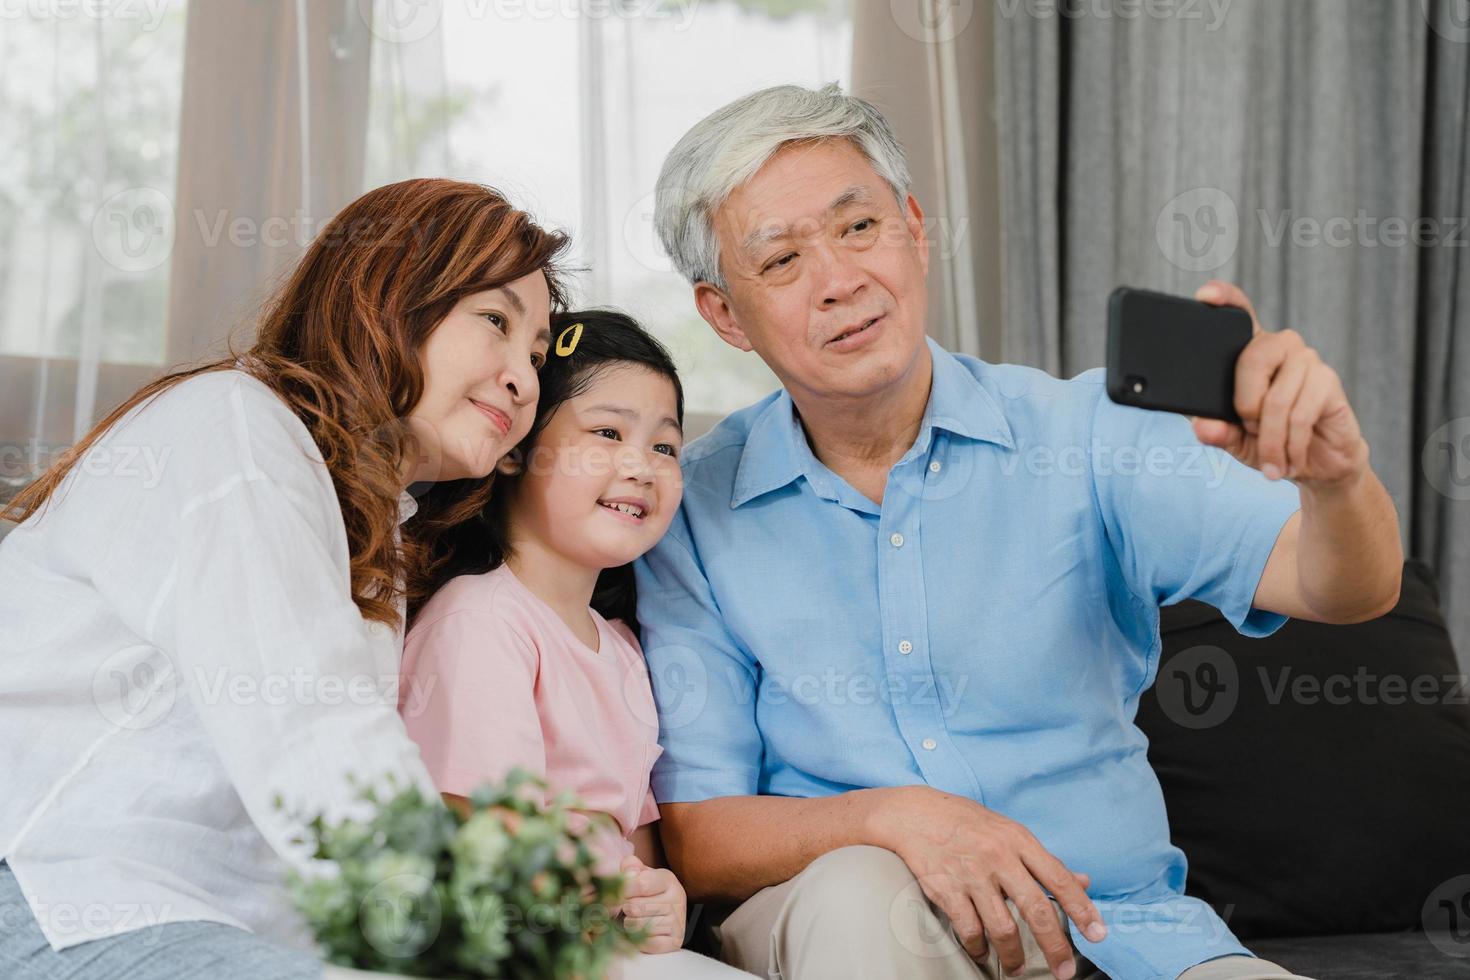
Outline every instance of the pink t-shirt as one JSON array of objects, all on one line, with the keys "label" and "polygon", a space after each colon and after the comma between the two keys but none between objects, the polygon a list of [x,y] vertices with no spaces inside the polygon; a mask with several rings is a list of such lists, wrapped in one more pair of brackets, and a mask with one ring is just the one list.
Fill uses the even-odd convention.
[{"label": "pink t-shirt", "polygon": [[420,612],[404,643],[399,711],[439,791],[468,797],[481,782],[501,779],[517,765],[546,778],[551,796],[569,789],[578,795],[585,809],[606,812],[616,819],[623,837],[593,845],[611,863],[634,850],[626,838],[636,828],[660,817],[649,783],[651,767],[660,753],[657,717],[645,662],[636,637],[620,619],[610,622],[592,610],[600,641],[596,652],[583,643],[546,603],[525,587],[506,564],[488,573],[455,577],[432,596]]}]

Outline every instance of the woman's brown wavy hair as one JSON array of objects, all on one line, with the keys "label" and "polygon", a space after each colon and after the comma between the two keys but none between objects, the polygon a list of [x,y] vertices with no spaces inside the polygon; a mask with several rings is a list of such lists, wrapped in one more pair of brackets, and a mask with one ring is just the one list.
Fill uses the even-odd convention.
[{"label": "woman's brown wavy hair", "polygon": [[505,285],[539,270],[546,275],[553,312],[567,306],[559,262],[569,242],[563,233],[544,230],[491,187],[442,179],[415,179],[387,185],[364,194],[329,222],[263,310],[252,347],[223,359],[164,375],[138,390],[0,512],[0,517],[20,523],[38,511],[100,435],[138,405],[194,375],[240,367],[273,389],[304,423],[321,452],[336,489],[349,543],[352,598],[366,619],[399,627],[395,598],[405,594],[411,608],[425,600],[447,555],[439,540],[448,530],[481,511],[489,500],[493,479],[470,479],[439,485],[403,527],[401,549],[394,546],[401,486],[400,465],[409,447],[405,420],[426,387],[420,353],[432,331],[463,296]]}]

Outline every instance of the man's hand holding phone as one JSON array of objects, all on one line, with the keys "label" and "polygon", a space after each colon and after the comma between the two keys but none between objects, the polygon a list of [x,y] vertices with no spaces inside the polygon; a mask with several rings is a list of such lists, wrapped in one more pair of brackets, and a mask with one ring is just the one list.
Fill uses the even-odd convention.
[{"label": "man's hand holding phone", "polygon": [[1222,448],[1273,480],[1286,477],[1301,485],[1329,485],[1358,478],[1368,467],[1368,446],[1336,372],[1294,330],[1264,331],[1248,298],[1238,286],[1214,279],[1196,290],[1195,299],[1212,305],[1238,307],[1251,315],[1253,335],[1236,362],[1233,406],[1241,419],[1240,425],[1212,418],[1193,418],[1194,432],[1202,443]]}]

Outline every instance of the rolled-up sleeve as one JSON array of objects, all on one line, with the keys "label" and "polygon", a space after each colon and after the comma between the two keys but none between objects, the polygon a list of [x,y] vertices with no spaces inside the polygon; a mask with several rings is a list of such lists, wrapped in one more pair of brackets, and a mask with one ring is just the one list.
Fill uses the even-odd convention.
[{"label": "rolled-up sleeve", "polygon": [[1299,490],[1290,481],[1271,481],[1222,450],[1200,444],[1186,416],[1118,405],[1101,395],[1094,416],[1092,438],[1097,498],[1107,537],[1122,573],[1134,595],[1155,605],[1168,605],[1191,597],[1213,605],[1245,636],[1267,636],[1285,623],[1286,617],[1253,607],[1254,596],[1268,559],[1287,520],[1300,508]]},{"label": "rolled-up sleeve", "polygon": [[658,711],[662,752],[652,771],[652,789],[660,803],[693,802],[729,795],[754,795],[758,792],[763,749],[756,717],[758,665],[726,628],[705,573],[692,545],[686,511],[681,508],[661,542],[635,564],[642,641]]}]

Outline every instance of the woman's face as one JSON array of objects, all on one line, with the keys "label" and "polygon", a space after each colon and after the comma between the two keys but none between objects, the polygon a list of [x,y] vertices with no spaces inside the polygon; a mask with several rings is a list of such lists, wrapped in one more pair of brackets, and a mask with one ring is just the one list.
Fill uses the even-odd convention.
[{"label": "woman's face", "polygon": [[550,343],[550,296],[544,273],[537,271],[502,287],[464,296],[432,332],[420,353],[425,375],[425,391],[407,420],[417,443],[408,483],[488,477],[501,457],[524,438],[533,422],[539,390],[537,370],[545,360]]},{"label": "woman's face", "polygon": [[673,385],[668,378],[639,364],[615,365],[601,371],[585,391],[559,406],[540,434],[523,464],[525,472],[514,486],[512,548],[534,543],[587,568],[610,568],[628,563],[651,549],[667,530],[682,497],[682,481],[678,457],[683,447]]}]

